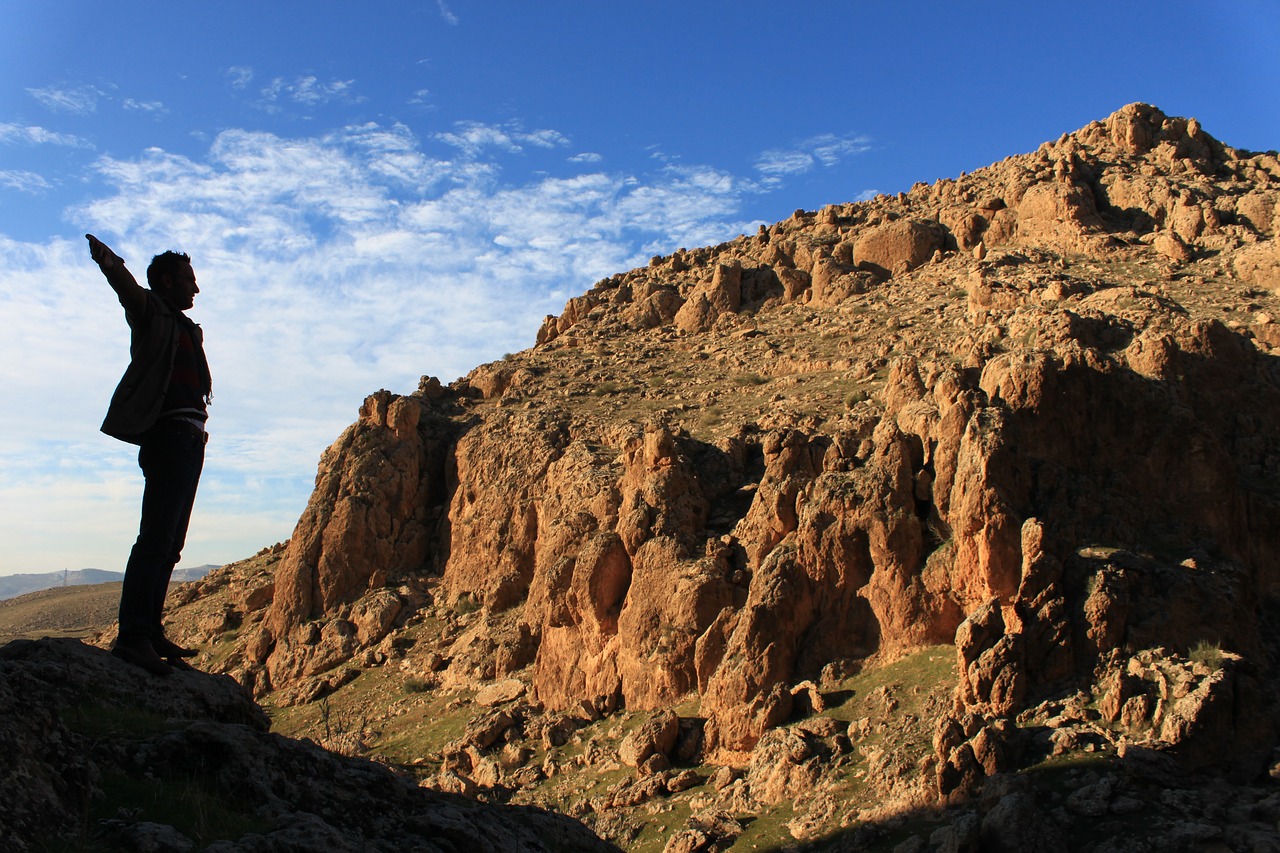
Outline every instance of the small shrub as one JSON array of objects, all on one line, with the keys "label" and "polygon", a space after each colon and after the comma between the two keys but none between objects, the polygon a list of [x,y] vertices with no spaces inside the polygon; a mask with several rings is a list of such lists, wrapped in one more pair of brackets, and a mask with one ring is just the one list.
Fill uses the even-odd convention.
[{"label": "small shrub", "polygon": [[480,609],[481,605],[472,594],[463,593],[453,602],[452,609],[455,614],[460,616],[472,613]]},{"label": "small shrub", "polygon": [[402,687],[405,693],[421,693],[428,692],[432,686],[430,682],[424,679],[416,677],[410,677],[403,683]]},{"label": "small shrub", "polygon": [[851,409],[859,403],[867,401],[870,396],[866,390],[862,389],[855,389],[847,394],[844,399],[844,406]]},{"label": "small shrub", "polygon": [[705,430],[713,428],[721,423],[722,419],[722,410],[717,406],[710,406],[702,410],[697,422],[698,427]]},{"label": "small shrub", "polygon": [[1220,644],[1206,640],[1200,640],[1190,650],[1189,657],[1192,662],[1203,664],[1214,669],[1220,668],[1222,664],[1223,652]]}]

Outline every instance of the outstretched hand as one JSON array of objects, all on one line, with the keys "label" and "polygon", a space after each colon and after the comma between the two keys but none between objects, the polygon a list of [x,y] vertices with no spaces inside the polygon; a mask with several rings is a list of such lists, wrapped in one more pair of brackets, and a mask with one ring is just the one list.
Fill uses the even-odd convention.
[{"label": "outstretched hand", "polygon": [[91,257],[98,265],[108,283],[116,293],[127,313],[136,314],[145,309],[147,299],[144,291],[138,284],[125,265],[124,261],[107,246],[91,234],[85,234],[89,244]]},{"label": "outstretched hand", "polygon": [[89,243],[91,258],[104,270],[112,268],[118,258],[111,249],[92,234],[86,234],[85,236]]}]

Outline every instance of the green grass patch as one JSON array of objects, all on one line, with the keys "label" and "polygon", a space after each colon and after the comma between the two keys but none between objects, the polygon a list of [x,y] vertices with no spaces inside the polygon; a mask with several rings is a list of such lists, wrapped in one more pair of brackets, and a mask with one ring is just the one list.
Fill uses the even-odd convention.
[{"label": "green grass patch", "polygon": [[797,845],[788,828],[788,823],[797,816],[794,806],[789,802],[785,802],[751,815],[735,815],[736,819],[745,824],[744,832],[735,840],[734,848],[744,850],[780,850]]},{"label": "green grass patch", "polygon": [[629,848],[634,853],[662,853],[670,836],[684,828],[692,814],[688,797],[669,797],[655,800],[641,807],[642,811],[653,812],[646,820],[640,834],[634,839]]},{"label": "green grass patch", "polygon": [[180,725],[168,723],[165,716],[144,709],[94,705],[85,703],[63,710],[62,721],[71,731],[92,739],[112,737],[139,737],[161,732],[177,730]]},{"label": "green grass patch", "polygon": [[887,691],[898,703],[898,713],[922,714],[929,691],[941,684],[949,687],[955,684],[957,676],[955,651],[953,646],[935,646],[924,648],[890,664],[866,669],[836,684],[830,696],[844,698],[839,704],[829,708],[823,714],[840,720],[851,721],[870,715],[880,707],[870,704],[872,695],[883,695],[882,691]]},{"label": "green grass patch", "polygon": [[271,827],[270,823],[256,816],[251,803],[221,792],[197,774],[171,779],[137,779],[120,773],[104,776],[101,787],[105,795],[102,800],[94,802],[90,810],[90,825],[97,825],[99,820],[117,817],[123,810],[141,820],[171,825],[201,846],[220,840],[234,840],[249,832],[267,832]]}]

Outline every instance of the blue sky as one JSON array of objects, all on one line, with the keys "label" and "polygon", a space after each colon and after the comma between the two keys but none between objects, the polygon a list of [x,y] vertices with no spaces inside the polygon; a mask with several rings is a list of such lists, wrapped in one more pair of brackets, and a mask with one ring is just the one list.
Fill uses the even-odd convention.
[{"label": "blue sky", "polygon": [[0,574],[89,567],[121,570],[134,535],[141,481],[131,448],[97,433],[108,398],[127,360],[128,332],[113,295],[88,260],[83,234],[90,230],[118,250],[141,280],[149,256],[169,248],[190,252],[202,289],[190,314],[205,330],[215,384],[209,456],[183,565],[239,559],[288,536],[310,493],[319,453],[351,422],[364,395],[383,387],[407,394],[425,373],[450,381],[475,366],[531,345],[541,319],[599,279],[678,248],[721,242],[804,209],[907,189],[1027,151],[1138,100],[1190,117],[1231,146],[1259,150],[1280,148],[1280,3],[1202,3],[684,2],[278,2],[102,3],[0,0],[0,323]]}]

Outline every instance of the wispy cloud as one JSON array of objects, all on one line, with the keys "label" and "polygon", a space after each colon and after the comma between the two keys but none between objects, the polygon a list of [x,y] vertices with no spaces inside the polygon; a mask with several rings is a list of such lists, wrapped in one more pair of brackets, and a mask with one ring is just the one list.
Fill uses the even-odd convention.
[{"label": "wispy cloud", "polygon": [[232,87],[238,89],[244,89],[254,78],[254,71],[252,67],[248,66],[239,65],[229,67],[225,73]]},{"label": "wispy cloud", "polygon": [[756,169],[767,178],[780,178],[784,176],[803,173],[812,169],[815,161],[813,156],[806,152],[795,150],[771,150],[762,153],[756,163]]},{"label": "wispy cloud", "polygon": [[88,85],[64,85],[36,88],[27,88],[26,91],[44,107],[55,112],[64,112],[83,115],[92,113],[96,111],[99,100],[106,94],[96,87]]},{"label": "wispy cloud", "polygon": [[51,131],[39,126],[28,126],[9,123],[0,123],[0,142],[8,144],[49,145],[89,149],[93,148],[92,143],[78,136],[59,132]]},{"label": "wispy cloud", "polygon": [[871,138],[862,135],[838,136],[831,134],[824,134],[810,139],[801,144],[802,148],[811,150],[815,158],[824,166],[834,166],[844,159],[871,150]]},{"label": "wispy cloud", "polygon": [[438,7],[441,15],[445,22],[453,26],[457,26],[459,22],[458,18],[445,3],[444,0],[437,0]]},{"label": "wispy cloud", "polygon": [[274,78],[269,85],[261,89],[260,93],[265,103],[271,106],[280,101],[289,101],[307,107],[315,107],[332,102],[355,103],[363,99],[354,92],[354,80],[332,80],[324,83],[314,76],[304,75],[290,80],[280,77]]},{"label": "wispy cloud", "polygon": [[478,122],[458,122],[452,132],[442,132],[435,135],[435,139],[458,149],[466,156],[475,157],[486,149],[495,149],[509,153],[519,153],[527,146],[548,149],[568,145],[568,139],[555,130],[524,131],[519,123],[514,122],[503,125],[486,124]]},{"label": "wispy cloud", "polygon": [[871,150],[871,141],[867,136],[825,134],[804,140],[791,148],[766,150],[757,159],[755,167],[766,182],[776,183],[789,176],[806,173],[816,166],[832,167],[849,157]]},{"label": "wispy cloud", "polygon": [[52,187],[45,178],[39,174],[24,170],[0,170],[0,186],[32,194],[37,194]]},{"label": "wispy cloud", "polygon": [[130,111],[146,113],[155,116],[165,115],[168,111],[162,102],[154,101],[146,102],[136,100],[132,98],[126,98],[122,103],[123,108]]}]

